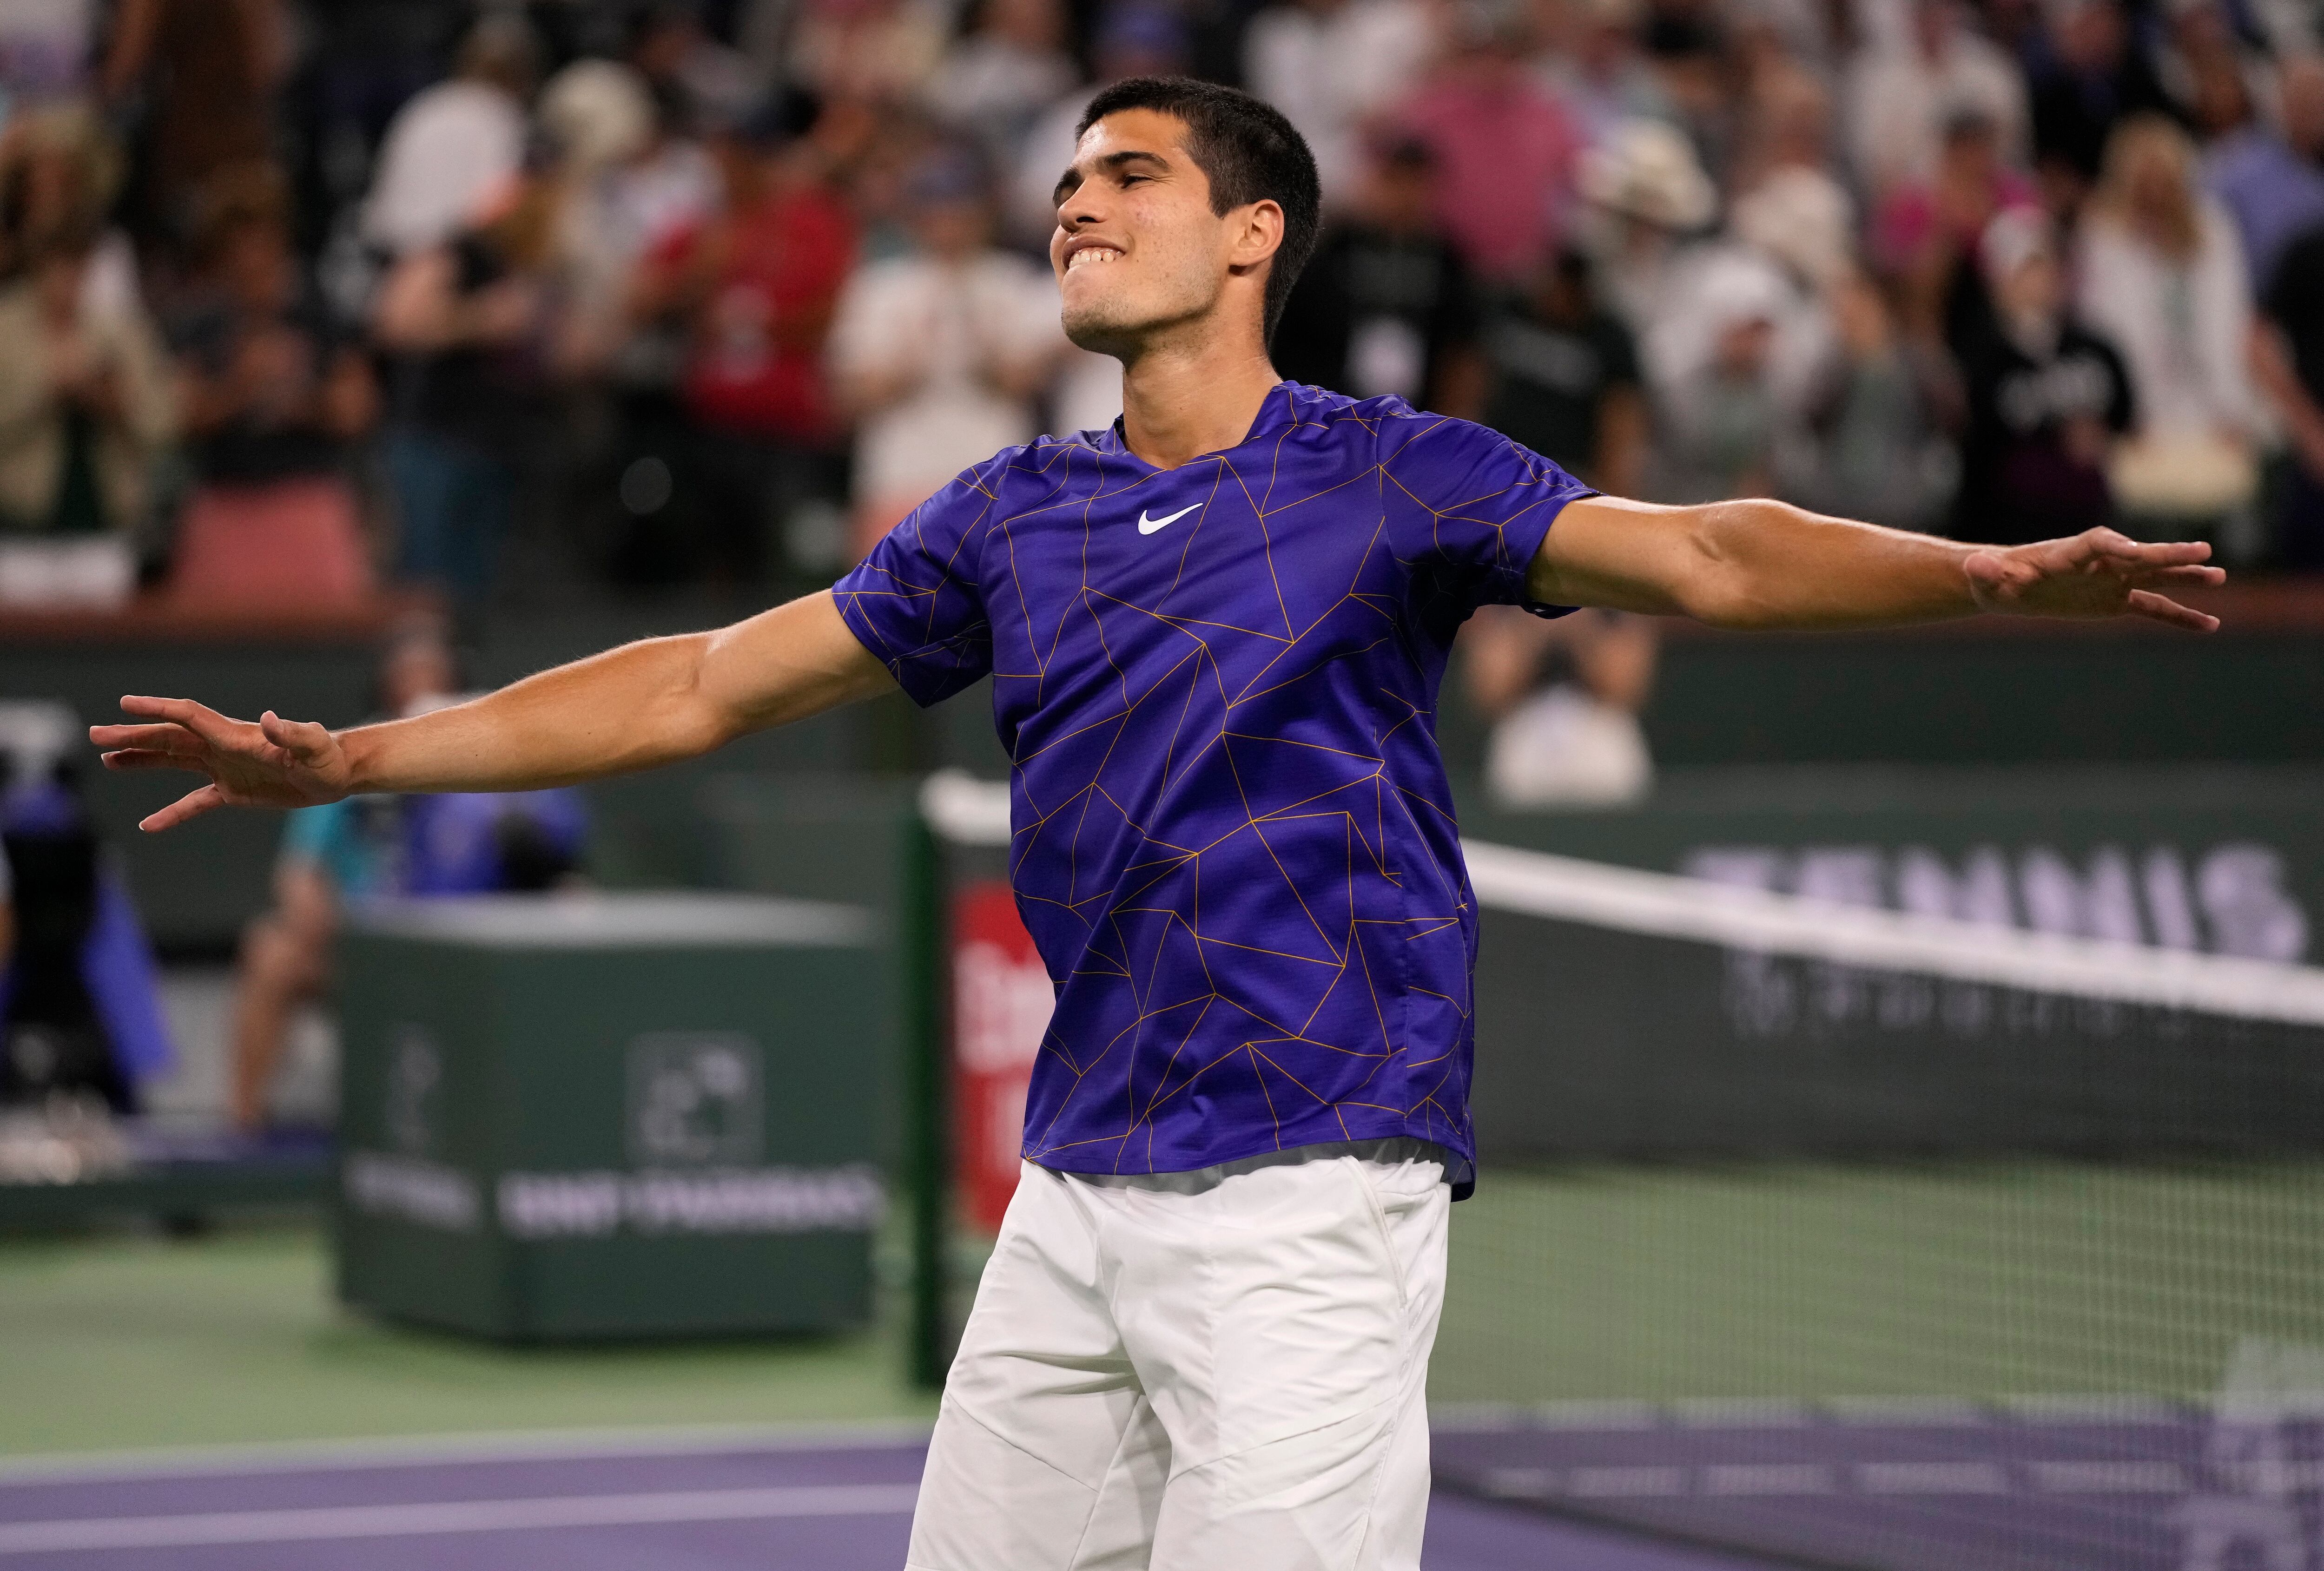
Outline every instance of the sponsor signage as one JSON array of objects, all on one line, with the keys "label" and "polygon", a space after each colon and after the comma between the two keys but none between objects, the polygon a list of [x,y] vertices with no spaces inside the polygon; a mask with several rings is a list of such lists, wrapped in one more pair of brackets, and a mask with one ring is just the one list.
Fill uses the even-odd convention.
[{"label": "sponsor signage", "polygon": [[[758,1165],[765,1143],[763,1053],[756,1041],[742,1033],[654,1033],[641,1034],[627,1045],[622,1137],[633,1171],[508,1171],[492,1183],[491,1218],[508,1237],[529,1240],[686,1234],[706,1236],[871,1230],[885,1213],[886,1192],[877,1170],[867,1162],[825,1168]],[[369,1215],[449,1232],[475,1233],[487,1221],[480,1184],[466,1172],[429,1157],[436,1144],[434,1104],[443,1076],[440,1052],[425,1027],[408,1024],[391,1032],[382,1107],[393,1153],[355,1150],[343,1163],[343,1183],[348,1205]]]},{"label": "sponsor signage", "polygon": [[964,1217],[986,1231],[997,1231],[1017,1182],[1021,1159],[1024,1110],[1030,1074],[1055,1006],[1055,989],[1019,914],[1006,880],[986,879],[965,885],[954,898],[952,915],[952,1003],[955,1162],[958,1190]]}]

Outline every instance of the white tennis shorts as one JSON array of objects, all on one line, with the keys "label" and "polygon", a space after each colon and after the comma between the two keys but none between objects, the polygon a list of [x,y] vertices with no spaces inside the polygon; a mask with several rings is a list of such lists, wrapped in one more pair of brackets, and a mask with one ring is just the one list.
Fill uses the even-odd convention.
[{"label": "white tennis shorts", "polygon": [[1430,1483],[1424,1383],[1444,1286],[1448,1196],[1439,1149],[1416,1140],[1313,1147],[1187,1173],[1100,1179],[1025,1165],[950,1373],[920,1491],[907,1564],[921,1571],[1416,1571]]}]

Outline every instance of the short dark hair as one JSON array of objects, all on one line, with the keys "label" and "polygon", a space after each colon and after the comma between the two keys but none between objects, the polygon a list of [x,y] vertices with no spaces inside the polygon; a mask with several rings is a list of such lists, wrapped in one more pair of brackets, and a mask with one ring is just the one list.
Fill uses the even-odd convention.
[{"label": "short dark hair", "polygon": [[1076,138],[1107,115],[1131,110],[1148,110],[1178,117],[1190,129],[1185,150],[1209,179],[1213,213],[1222,216],[1234,207],[1268,198],[1278,203],[1285,216],[1284,235],[1271,263],[1264,297],[1263,335],[1270,341],[1292,289],[1315,247],[1319,224],[1320,189],[1314,160],[1299,131],[1275,107],[1242,91],[1192,78],[1142,77],[1125,78],[1101,90],[1090,103],[1075,128]]}]

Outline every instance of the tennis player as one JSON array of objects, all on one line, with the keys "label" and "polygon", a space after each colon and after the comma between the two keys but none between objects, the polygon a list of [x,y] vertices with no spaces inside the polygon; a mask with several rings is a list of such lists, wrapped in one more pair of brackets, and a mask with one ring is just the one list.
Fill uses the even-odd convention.
[{"label": "tennis player", "polygon": [[2202,544],[2142,545],[2106,530],[2006,550],[1975,548],[1750,501],[1665,508],[1598,495],[1543,458],[1481,427],[1279,381],[1268,337],[1317,232],[1318,183],[1308,149],[1279,113],[1242,94],[1184,79],[1131,78],[1098,95],[1060,182],[1051,253],[1070,336],[1124,363],[1124,413],[1115,427],[1008,449],[948,483],[834,587],[719,631],[633,643],[428,716],[338,732],[276,717],[236,722],[185,699],[124,698],[142,723],[93,728],[109,767],[193,769],[209,781],[145,822],[160,830],[222,805],[292,807],[362,793],[538,789],[667,763],[897,685],[928,705],[991,675],[995,722],[1012,760],[1013,887],[1057,992],[1028,1102],[1022,1177],[949,1374],[908,1557],[921,1571],[1416,1567],[1429,1481],[1423,1385],[1444,1284],[1447,1205],[1472,1185],[1471,978],[1477,927],[1431,715],[1455,631],[1485,602],[1687,615],[1727,628],[1862,628],[1997,611],[2215,627],[2172,593],[2220,580]]}]

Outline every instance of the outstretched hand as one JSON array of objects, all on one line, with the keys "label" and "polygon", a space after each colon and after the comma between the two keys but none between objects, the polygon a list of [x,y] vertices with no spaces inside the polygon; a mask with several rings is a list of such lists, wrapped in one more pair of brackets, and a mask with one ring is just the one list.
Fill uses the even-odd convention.
[{"label": "outstretched hand", "polygon": [[1974,553],[1963,564],[1977,606],[1985,611],[2072,618],[2142,617],[2190,630],[2209,632],[2218,627],[2218,619],[2180,603],[2168,592],[2219,584],[2226,578],[2222,568],[2206,565],[2211,547],[2203,542],[2142,543],[2100,527],[2070,537]]},{"label": "outstretched hand", "polygon": [[88,733],[108,769],[179,769],[207,776],[209,782],[142,821],[139,828],[151,832],[171,828],[220,806],[291,808],[337,801],[351,792],[352,768],[338,739],[321,724],[284,721],[270,711],[257,723],[232,720],[189,700],[125,695],[120,702],[124,713],[148,718],[149,723],[92,726]]}]

